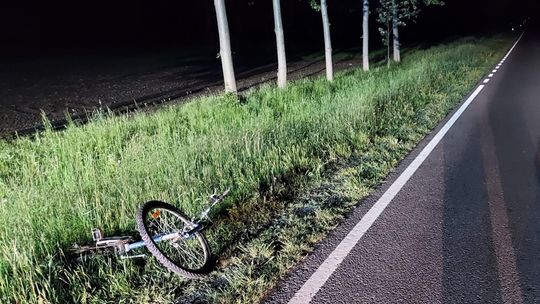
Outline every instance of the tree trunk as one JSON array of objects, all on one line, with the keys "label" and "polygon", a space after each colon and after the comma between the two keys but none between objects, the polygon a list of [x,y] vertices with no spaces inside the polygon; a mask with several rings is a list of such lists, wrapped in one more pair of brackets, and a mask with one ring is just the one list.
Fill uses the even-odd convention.
[{"label": "tree trunk", "polygon": [[333,71],[332,50],[331,35],[330,31],[330,27],[327,8],[327,0],[321,0],[321,12],[323,25],[324,35],[325,50],[326,66],[326,75],[328,81],[333,81]]},{"label": "tree trunk", "polygon": [[214,4],[216,12],[217,22],[219,34],[220,46],[220,55],[221,59],[224,78],[225,91],[228,92],[236,93],[237,89],[236,84],[232,56],[228,23],[226,10],[224,0],[214,0]]},{"label": "tree trunk", "polygon": [[386,30],[387,38],[387,66],[389,69],[391,65],[390,62],[390,22],[387,22],[387,32]]},{"label": "tree trunk", "polygon": [[284,37],[282,22],[281,13],[280,0],[273,0],[273,7],[275,28],[276,42],[277,46],[278,60],[278,73],[277,75],[278,79],[277,83],[279,88],[283,88],[286,86],[287,78],[287,68]]},{"label": "tree trunk", "polygon": [[397,9],[396,7],[395,0],[393,2],[392,22],[393,38],[393,53],[394,61],[399,63],[401,61],[400,48],[399,32],[398,25]]},{"label": "tree trunk", "polygon": [[363,3],[363,67],[364,71],[368,71],[369,69],[369,0],[364,0]]}]

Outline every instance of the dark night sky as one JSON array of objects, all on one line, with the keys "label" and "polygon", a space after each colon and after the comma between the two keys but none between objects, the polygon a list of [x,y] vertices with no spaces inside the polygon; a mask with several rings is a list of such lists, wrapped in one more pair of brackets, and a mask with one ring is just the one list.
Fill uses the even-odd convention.
[{"label": "dark night sky", "polygon": [[[147,47],[168,46],[186,46],[192,44],[216,44],[217,40],[213,0],[147,0],[41,1],[19,0],[0,3],[0,33],[5,49],[88,48],[109,48],[127,46]],[[508,28],[510,24],[538,11],[538,0],[447,0],[446,6],[425,9],[416,24],[412,24],[403,32],[407,39],[418,39],[418,36],[439,38],[456,34],[469,34]],[[273,43],[271,0],[226,0],[233,39],[233,48],[249,43]],[[298,45],[317,42],[322,38],[319,14],[311,10],[306,0],[282,0],[286,36],[289,43]],[[333,34],[337,45],[346,45],[359,39],[361,27],[361,0],[329,0]]]}]

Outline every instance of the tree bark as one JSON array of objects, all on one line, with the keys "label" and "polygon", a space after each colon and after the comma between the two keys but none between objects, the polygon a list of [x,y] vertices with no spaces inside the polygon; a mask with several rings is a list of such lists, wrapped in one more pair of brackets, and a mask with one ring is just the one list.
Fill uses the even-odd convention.
[{"label": "tree bark", "polygon": [[387,25],[387,29],[386,33],[387,39],[387,66],[389,69],[391,65],[390,60],[390,47],[391,49],[390,42],[390,23],[388,20]]},{"label": "tree bark", "polygon": [[328,81],[333,81],[333,70],[332,49],[331,36],[329,19],[328,15],[327,6],[327,0],[321,0],[321,12],[323,25],[324,35],[325,50],[326,66],[326,76]]},{"label": "tree bark", "polygon": [[275,29],[276,40],[278,59],[278,73],[277,75],[278,79],[277,83],[279,88],[285,88],[287,81],[287,65],[286,60],[285,45],[283,29],[281,14],[280,0],[273,0],[273,6]]},{"label": "tree bark", "polygon": [[220,45],[220,56],[222,64],[223,73],[224,77],[225,91],[228,92],[236,93],[237,91],[231,48],[229,29],[226,10],[224,0],[214,0],[214,4],[215,8],[219,35]]},{"label": "tree bark", "polygon": [[363,67],[364,71],[368,71],[369,69],[369,0],[364,0],[363,3],[363,57]]},{"label": "tree bark", "polygon": [[393,42],[393,53],[394,61],[399,63],[401,61],[400,48],[400,43],[399,34],[398,23],[399,21],[397,15],[397,9],[396,5],[395,0],[393,1],[392,14],[392,20]]}]

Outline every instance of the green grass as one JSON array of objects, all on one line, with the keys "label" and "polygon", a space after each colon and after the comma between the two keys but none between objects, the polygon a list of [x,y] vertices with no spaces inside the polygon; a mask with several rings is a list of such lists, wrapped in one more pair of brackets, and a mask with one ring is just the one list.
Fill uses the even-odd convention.
[{"label": "green grass", "polygon": [[[181,106],[171,106],[152,113],[138,113],[130,116],[112,117],[102,112],[90,123],[83,126],[71,126],[61,132],[47,131],[34,137],[0,142],[0,303],[49,303],[65,302],[88,303],[166,303],[181,299],[185,301],[254,302],[326,234],[358,200],[368,194],[415,144],[439,122],[503,54],[510,40],[501,37],[486,39],[465,39],[426,50],[412,51],[401,65],[390,68],[376,68],[367,74],[359,70],[339,73],[332,84],[321,78],[301,80],[280,91],[269,85],[250,91],[241,102],[230,96],[203,97]],[[220,255],[219,268],[207,281],[187,281],[165,271],[152,259],[142,265],[132,261],[121,261],[104,257],[80,264],[67,263],[62,254],[72,243],[87,241],[91,227],[101,227],[106,235],[135,232],[134,212],[145,200],[156,199],[172,202],[193,216],[201,209],[205,199],[213,190],[232,187],[232,193],[217,215],[216,225],[209,233],[212,249]]]}]

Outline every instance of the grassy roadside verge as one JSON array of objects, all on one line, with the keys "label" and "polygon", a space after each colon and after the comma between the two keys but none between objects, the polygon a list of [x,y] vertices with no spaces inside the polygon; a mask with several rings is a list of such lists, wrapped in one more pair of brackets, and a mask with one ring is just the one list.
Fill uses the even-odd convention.
[{"label": "grassy roadside verge", "polygon": [[[312,247],[361,198],[369,193],[414,145],[470,90],[472,86],[505,52],[510,39],[493,38],[489,39],[465,39],[449,44],[411,53],[402,65],[390,69],[376,68],[372,72],[352,71],[338,74],[334,83],[313,79],[298,81],[283,91],[267,86],[249,92],[242,102],[227,96],[205,97],[182,106],[171,106],[155,113],[123,117],[97,116],[94,122],[80,127],[73,126],[62,132],[46,132],[32,139],[26,138],[0,144],[0,302],[38,303],[59,302],[98,303],[116,302],[155,303],[207,301],[252,302],[262,297],[267,289]],[[208,280],[189,282],[168,273],[151,259],[144,265],[105,258],[93,260],[83,265],[68,265],[61,259],[62,251],[72,243],[86,240],[91,227],[100,227],[108,234],[134,231],[134,215],[138,206],[146,200],[157,199],[173,202],[191,215],[200,209],[202,201],[214,188],[221,188],[233,187],[232,195],[223,207],[210,236],[211,247],[220,256],[219,269]]]}]

